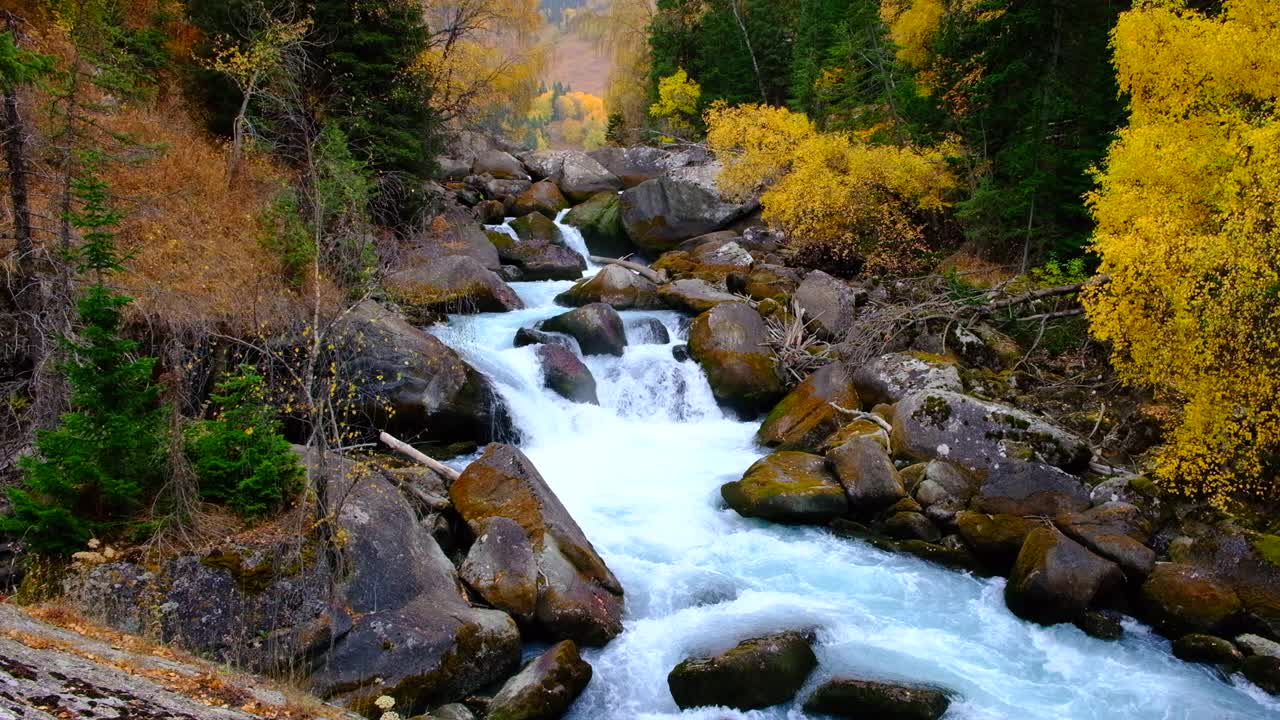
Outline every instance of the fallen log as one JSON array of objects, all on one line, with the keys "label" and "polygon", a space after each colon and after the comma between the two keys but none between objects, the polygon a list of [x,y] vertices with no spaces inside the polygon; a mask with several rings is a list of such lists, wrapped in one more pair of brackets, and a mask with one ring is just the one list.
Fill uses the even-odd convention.
[{"label": "fallen log", "polygon": [[392,449],[421,464],[445,478],[450,483],[455,481],[461,476],[458,471],[426,455],[404,442],[383,431],[380,435],[380,441]]},{"label": "fallen log", "polygon": [[665,284],[668,280],[665,272],[656,271],[646,265],[639,263],[622,259],[609,258],[600,256],[590,256],[590,261],[597,264],[606,265],[616,265],[632,271],[656,284]]}]

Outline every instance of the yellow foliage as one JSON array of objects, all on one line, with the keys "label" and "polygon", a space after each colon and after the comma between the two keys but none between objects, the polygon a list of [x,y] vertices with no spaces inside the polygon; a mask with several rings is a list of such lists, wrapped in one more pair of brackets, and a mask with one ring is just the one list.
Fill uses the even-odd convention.
[{"label": "yellow foliage", "polygon": [[1179,3],[1153,3],[1123,14],[1113,35],[1120,88],[1132,95],[1131,122],[1114,145],[1089,202],[1098,224],[1094,246],[1111,281],[1086,299],[1094,334],[1113,345],[1115,367],[1130,381],[1154,388],[1182,404],[1182,416],[1158,459],[1158,475],[1170,489],[1222,499],[1232,492],[1276,493],[1276,455],[1280,448],[1280,131],[1280,5],[1272,0],[1227,0],[1223,14],[1211,17],[1179,9]]},{"label": "yellow foliage", "polygon": [[880,10],[882,19],[888,24],[890,38],[898,46],[897,56],[900,61],[913,68],[920,69],[926,67],[931,56],[929,47],[939,28],[946,11],[943,0],[882,0]]},{"label": "yellow foliage", "polygon": [[657,102],[651,105],[649,113],[654,117],[668,120],[674,128],[687,129],[692,127],[690,119],[696,116],[701,95],[701,85],[690,79],[683,68],[680,68],[670,76],[660,79],[658,89],[659,97]]},{"label": "yellow foliage", "polygon": [[608,120],[603,99],[588,93],[575,91],[556,96],[551,90],[533,98],[526,118],[535,125],[541,125],[537,131],[537,150],[549,147],[595,149],[604,146]]},{"label": "yellow foliage", "polygon": [[918,213],[944,209],[957,182],[945,159],[955,150],[949,143],[930,149],[870,144],[841,133],[818,133],[805,115],[784,109],[750,105],[733,108],[717,105],[708,114],[708,143],[726,165],[719,180],[725,191],[742,197],[763,188],[764,220],[786,232],[791,248],[807,258],[832,265],[834,269],[851,272],[864,268],[871,272],[914,269],[927,249]]}]

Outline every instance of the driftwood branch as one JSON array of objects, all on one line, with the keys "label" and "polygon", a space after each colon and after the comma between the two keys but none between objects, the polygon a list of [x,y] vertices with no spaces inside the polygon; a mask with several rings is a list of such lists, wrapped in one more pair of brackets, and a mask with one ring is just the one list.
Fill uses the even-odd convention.
[{"label": "driftwood branch", "polygon": [[668,281],[665,272],[656,271],[649,267],[643,264],[623,259],[617,259],[598,256],[590,256],[591,262],[602,265],[616,265],[632,271],[656,284],[664,284]]},{"label": "driftwood branch", "polygon": [[445,478],[450,483],[455,481],[461,476],[458,471],[426,455],[404,442],[383,431],[380,435],[380,441],[392,449],[421,464]]},{"label": "driftwood branch", "polygon": [[997,310],[1048,298],[1068,295],[1077,293],[1086,287],[1104,284],[1110,280],[1110,275],[1098,275],[1085,282],[1030,291],[1007,299],[989,303],[983,310],[987,313],[991,313]]}]

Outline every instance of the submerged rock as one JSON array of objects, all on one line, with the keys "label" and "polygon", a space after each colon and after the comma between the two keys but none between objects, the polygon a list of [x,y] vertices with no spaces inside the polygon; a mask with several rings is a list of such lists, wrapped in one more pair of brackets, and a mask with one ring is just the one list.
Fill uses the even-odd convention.
[{"label": "submerged rock", "polygon": [[730,507],[745,517],[755,517],[777,522],[799,524],[824,524],[847,513],[848,503],[843,488],[829,472],[823,457],[799,452],[778,452],[761,459],[751,466],[741,480],[728,483],[721,488],[721,494]]},{"label": "submerged rock", "polygon": [[593,668],[580,657],[575,643],[569,639],[557,644],[533,661],[503,685],[490,704],[485,720],[556,720],[565,714],[590,681]]},{"label": "submerged rock", "polygon": [[545,386],[568,400],[578,403],[599,404],[596,381],[590,370],[572,350],[553,344],[543,344],[537,348],[536,353],[541,363]]},{"label": "submerged rock", "polygon": [[576,338],[584,355],[604,355],[623,356],[627,341],[624,324],[617,311],[608,305],[601,303],[592,303],[572,311],[551,318],[541,323],[541,330],[563,333]]},{"label": "submerged rock", "polygon": [[951,702],[946,691],[932,687],[900,684],[849,678],[835,678],[822,684],[804,704],[804,712],[854,720],[936,720],[944,715]]},{"label": "submerged rock", "polygon": [[1110,600],[1124,583],[1124,577],[1118,566],[1100,557],[1051,527],[1039,527],[1027,535],[1005,588],[1006,603],[1017,616],[1047,625],[1074,621],[1080,618],[1086,611]]},{"label": "submerged rock", "polygon": [[724,303],[698,316],[692,324],[689,335],[689,353],[702,365],[716,399],[722,404],[745,416],[751,416],[771,408],[784,395],[784,387],[778,372],[776,358],[767,344],[767,330],[763,320],[755,310],[742,303]]},{"label": "submerged rock", "polygon": [[616,265],[609,265],[592,277],[580,280],[570,289],[556,296],[556,304],[575,307],[596,303],[604,303],[618,310],[643,310],[664,308],[665,304],[659,299],[656,284],[631,271]]},{"label": "submerged rock", "polygon": [[859,399],[842,364],[833,363],[811,374],[771,410],[757,434],[757,440],[765,445],[785,450],[817,450],[824,440],[840,429],[849,417],[845,410],[857,411]]},{"label": "submerged rock", "polygon": [[649,317],[639,317],[626,320],[625,325],[629,343],[633,345],[666,345],[671,343],[670,333],[666,326],[657,318]]},{"label": "submerged rock", "polygon": [[1175,657],[1190,662],[1217,665],[1232,669],[1238,668],[1244,659],[1243,654],[1229,641],[1212,635],[1192,633],[1182,636],[1173,643],[1172,650]]},{"label": "submerged rock", "polygon": [[542,344],[555,345],[571,350],[576,350],[578,346],[575,338],[559,333],[545,332],[531,328],[522,328],[517,331],[513,341],[513,347],[524,347]]},{"label": "submerged rock", "polygon": [[1280,695],[1280,658],[1269,656],[1253,656],[1245,658],[1242,664],[1243,673],[1248,680],[1269,694],[1274,695]]},{"label": "submerged rock", "polygon": [[817,659],[810,646],[811,639],[803,633],[789,632],[744,641],[725,653],[711,657],[689,658],[675,667],[668,676],[668,685],[676,704],[682,709],[717,706],[748,710],[769,707],[786,702],[795,696],[817,664]]}]

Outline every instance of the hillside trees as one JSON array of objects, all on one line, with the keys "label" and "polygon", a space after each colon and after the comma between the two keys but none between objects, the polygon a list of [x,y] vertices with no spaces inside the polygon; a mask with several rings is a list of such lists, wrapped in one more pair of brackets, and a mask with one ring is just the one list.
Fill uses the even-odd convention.
[{"label": "hillside trees", "polygon": [[1169,489],[1221,498],[1239,490],[1276,495],[1280,436],[1280,232],[1275,221],[1280,204],[1280,6],[1269,0],[1227,0],[1218,16],[1182,9],[1180,3],[1151,3],[1122,15],[1114,34],[1115,62],[1121,88],[1131,96],[1129,123],[1110,152],[1089,203],[1099,226],[1093,246],[1112,281],[1086,299],[1094,334],[1112,344],[1114,364],[1127,380],[1154,388],[1182,409],[1168,444],[1159,456],[1158,473]]}]

